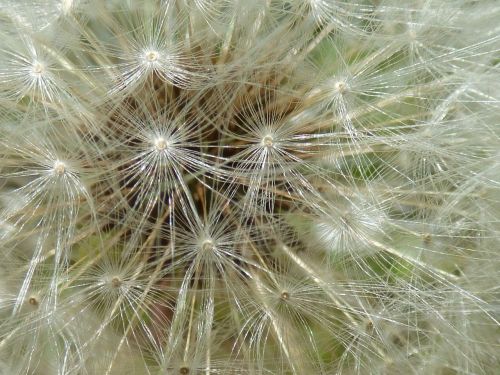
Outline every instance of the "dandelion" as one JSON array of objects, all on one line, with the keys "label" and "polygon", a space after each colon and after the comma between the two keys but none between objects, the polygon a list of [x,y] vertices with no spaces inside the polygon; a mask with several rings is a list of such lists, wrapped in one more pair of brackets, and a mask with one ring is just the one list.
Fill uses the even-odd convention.
[{"label": "dandelion", "polygon": [[103,374],[496,374],[500,368],[499,265],[499,89],[499,6],[494,0],[356,1],[129,0],[125,1],[69,0],[5,1],[0,10],[0,374]]}]

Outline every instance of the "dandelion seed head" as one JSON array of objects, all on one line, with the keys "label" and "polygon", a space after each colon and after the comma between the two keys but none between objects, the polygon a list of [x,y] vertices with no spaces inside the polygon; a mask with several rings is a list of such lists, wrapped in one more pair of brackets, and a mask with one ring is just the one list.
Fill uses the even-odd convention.
[{"label": "dandelion seed head", "polygon": [[0,363],[19,364],[11,373],[104,374],[233,374],[341,374],[438,372],[446,368],[481,375],[495,372],[498,319],[498,185],[498,90],[491,89],[498,80],[497,1],[384,1],[299,0],[281,1],[181,0],[177,1],[3,0],[0,55],[0,234],[2,241],[0,324]]}]

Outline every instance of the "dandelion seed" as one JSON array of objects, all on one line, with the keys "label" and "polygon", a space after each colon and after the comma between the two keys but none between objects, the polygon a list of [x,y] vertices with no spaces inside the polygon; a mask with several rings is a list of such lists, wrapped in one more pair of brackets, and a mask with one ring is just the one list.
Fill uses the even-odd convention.
[{"label": "dandelion seed", "polygon": [[162,137],[158,137],[154,142],[154,144],[156,151],[161,152],[163,152],[167,150],[169,146],[169,142],[164,138]]},{"label": "dandelion seed", "polygon": [[271,135],[267,135],[263,137],[262,141],[262,145],[265,147],[269,148],[273,147],[274,143],[274,140],[272,136]]},{"label": "dandelion seed", "polygon": [[41,76],[45,71],[45,66],[40,62],[36,62],[32,64],[32,69],[31,71],[33,76],[38,77],[36,76]]},{"label": "dandelion seed", "polygon": [[159,58],[159,54],[157,51],[151,50],[153,51],[149,51],[145,52],[144,57],[147,63],[154,64]]},{"label": "dandelion seed", "polygon": [[121,287],[122,283],[122,281],[118,276],[117,278],[116,276],[111,279],[111,284],[113,288],[117,288]]},{"label": "dandelion seed", "polygon": [[281,293],[280,298],[285,301],[289,300],[290,296],[290,294],[288,292],[284,291],[282,292]]},{"label": "dandelion seed", "polygon": [[215,249],[215,245],[213,241],[209,239],[207,239],[203,241],[201,245],[202,251],[205,252],[213,251]]},{"label": "dandelion seed", "polygon": [[54,174],[58,176],[61,176],[65,174],[67,168],[65,163],[61,161],[57,160],[54,164],[53,169],[52,169]]},{"label": "dandelion seed", "polygon": [[345,94],[348,91],[349,87],[345,82],[341,81],[336,81],[334,85],[336,91],[341,95]]},{"label": "dandelion seed", "polygon": [[35,308],[38,307],[39,303],[38,299],[35,297],[29,297],[28,302],[29,304]]},{"label": "dandelion seed", "polygon": [[67,14],[71,12],[71,10],[75,7],[75,3],[74,0],[61,0],[60,8],[61,8],[63,14]]}]

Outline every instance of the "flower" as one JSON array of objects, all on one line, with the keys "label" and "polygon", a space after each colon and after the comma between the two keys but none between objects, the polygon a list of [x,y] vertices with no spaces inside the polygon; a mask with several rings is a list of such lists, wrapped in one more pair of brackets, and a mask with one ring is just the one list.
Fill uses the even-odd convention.
[{"label": "flower", "polygon": [[0,249],[0,372],[8,374],[400,374],[495,374],[500,366],[499,280],[500,182],[498,169],[500,92],[494,84],[499,79],[499,6],[495,0],[360,1],[322,0],[129,0],[125,1],[71,0],[4,1],[0,8]]}]

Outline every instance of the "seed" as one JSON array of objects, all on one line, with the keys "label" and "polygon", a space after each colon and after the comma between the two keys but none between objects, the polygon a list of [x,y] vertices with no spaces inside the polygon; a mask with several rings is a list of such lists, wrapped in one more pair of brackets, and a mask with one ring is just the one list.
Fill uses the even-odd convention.
[{"label": "seed", "polygon": [[118,288],[122,285],[122,281],[118,276],[117,278],[116,276],[111,279],[111,284],[113,288]]},{"label": "seed", "polygon": [[267,135],[263,137],[262,141],[262,145],[269,148],[274,146],[274,140],[272,136],[271,135]]},{"label": "seed", "polygon": [[145,54],[145,58],[148,62],[152,63],[157,61],[159,57],[159,56],[158,52],[154,51],[150,51]]},{"label": "seed", "polygon": [[62,162],[60,161],[56,161],[53,166],[53,171],[57,176],[61,176],[65,173],[66,169],[66,165]]}]

